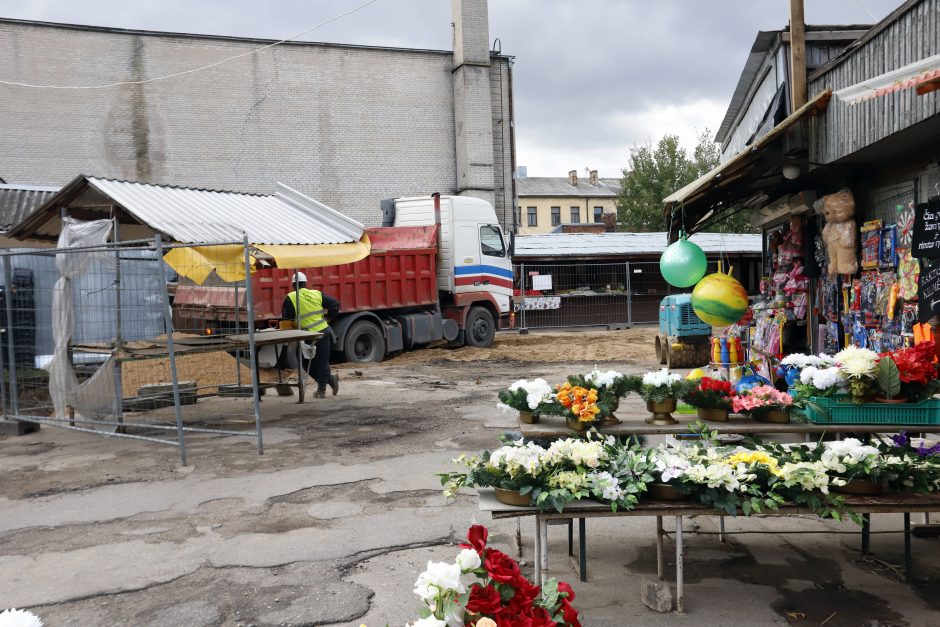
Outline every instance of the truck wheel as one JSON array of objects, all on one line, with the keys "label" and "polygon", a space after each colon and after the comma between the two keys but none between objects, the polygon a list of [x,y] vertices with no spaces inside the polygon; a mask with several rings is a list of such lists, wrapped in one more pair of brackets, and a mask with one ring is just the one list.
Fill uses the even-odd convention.
[{"label": "truck wheel", "polygon": [[666,364],[667,360],[668,344],[668,340],[663,337],[665,336],[657,335],[654,342],[656,360],[657,360],[659,364]]},{"label": "truck wheel", "polygon": [[681,348],[677,348],[668,344],[667,343],[666,366],[668,369],[672,369],[689,367],[693,361],[690,357],[689,345],[681,345]]},{"label": "truck wheel", "polygon": [[353,324],[347,333],[345,342],[344,353],[346,360],[351,363],[377,363],[382,361],[385,355],[385,340],[379,328],[372,322],[363,320]]},{"label": "truck wheel", "polygon": [[473,307],[467,316],[465,334],[467,345],[476,347],[487,348],[492,346],[495,335],[496,327],[492,314],[486,309],[482,307]]}]

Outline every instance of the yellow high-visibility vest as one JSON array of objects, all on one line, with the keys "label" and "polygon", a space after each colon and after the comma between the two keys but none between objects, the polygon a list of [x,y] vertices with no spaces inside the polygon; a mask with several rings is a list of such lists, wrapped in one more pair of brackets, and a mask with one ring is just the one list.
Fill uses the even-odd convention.
[{"label": "yellow high-visibility vest", "polygon": [[[313,332],[320,332],[329,327],[325,317],[326,312],[323,308],[323,298],[320,291],[303,288],[299,290],[292,290],[287,295],[295,309],[295,316],[299,315],[299,325],[301,329]],[[300,305],[296,304],[299,295]]]}]

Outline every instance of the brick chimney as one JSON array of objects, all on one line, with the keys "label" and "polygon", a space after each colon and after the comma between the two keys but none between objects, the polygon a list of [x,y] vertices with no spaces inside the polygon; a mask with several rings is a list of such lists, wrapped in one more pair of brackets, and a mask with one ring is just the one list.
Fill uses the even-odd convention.
[{"label": "brick chimney", "polygon": [[568,180],[570,185],[574,186],[578,186],[578,178],[576,170],[570,170],[568,174]]},{"label": "brick chimney", "polygon": [[591,185],[597,185],[598,174],[597,170],[590,170],[589,173],[589,178]]}]

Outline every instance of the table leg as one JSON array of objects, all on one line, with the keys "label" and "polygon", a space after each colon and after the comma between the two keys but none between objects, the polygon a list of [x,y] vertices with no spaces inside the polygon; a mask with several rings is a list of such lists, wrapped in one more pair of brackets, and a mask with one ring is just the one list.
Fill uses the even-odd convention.
[{"label": "table leg", "polygon": [[568,519],[567,523],[568,537],[568,546],[569,556],[574,556],[573,541],[573,519]]},{"label": "table leg", "polygon": [[541,581],[542,574],[541,569],[541,522],[540,518],[537,514],[535,517],[536,527],[533,558],[534,564],[534,578],[536,582]]},{"label": "table leg", "polygon": [[910,513],[906,512],[903,514],[904,528],[904,563],[905,575],[909,582],[912,578],[913,565],[912,562],[911,531]]},{"label": "table leg", "polygon": [[664,580],[665,576],[664,569],[663,540],[664,533],[663,526],[663,520],[662,516],[656,516],[656,546],[657,568],[657,575],[660,580]]},{"label": "table leg", "polygon": [[675,539],[676,545],[676,612],[680,614],[684,614],[684,583],[683,579],[684,575],[683,552],[683,517],[680,515],[676,517],[676,535]]},{"label": "table leg", "polygon": [[861,546],[861,551],[863,555],[869,554],[870,550],[870,514],[862,514]]},{"label": "table leg", "polygon": [[718,540],[720,544],[725,542],[725,516],[719,516],[719,523]]},{"label": "table leg", "polygon": [[579,518],[579,561],[580,581],[585,582],[587,581],[586,567],[586,525],[585,518]]},{"label": "table leg", "polygon": [[539,526],[540,524],[539,530],[541,537],[541,551],[540,562],[541,560],[540,578],[538,582],[539,585],[544,585],[547,578],[548,564],[548,540],[547,536],[548,524],[548,520],[540,520]]},{"label": "table leg", "polygon": [[523,553],[522,534],[521,523],[522,517],[516,517],[517,526],[516,533],[516,542],[518,553],[519,560],[523,558]]}]

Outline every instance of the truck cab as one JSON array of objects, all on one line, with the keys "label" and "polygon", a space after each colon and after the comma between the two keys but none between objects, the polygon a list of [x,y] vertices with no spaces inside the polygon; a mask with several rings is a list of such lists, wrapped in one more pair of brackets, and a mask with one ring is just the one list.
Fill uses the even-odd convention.
[{"label": "truck cab", "polygon": [[508,239],[502,231],[493,208],[487,201],[467,196],[435,196],[404,198],[383,202],[383,226],[415,226],[438,225],[438,286],[442,316],[458,323],[463,341],[471,346],[490,346],[496,329],[506,325],[511,308],[513,277],[508,248]]}]

